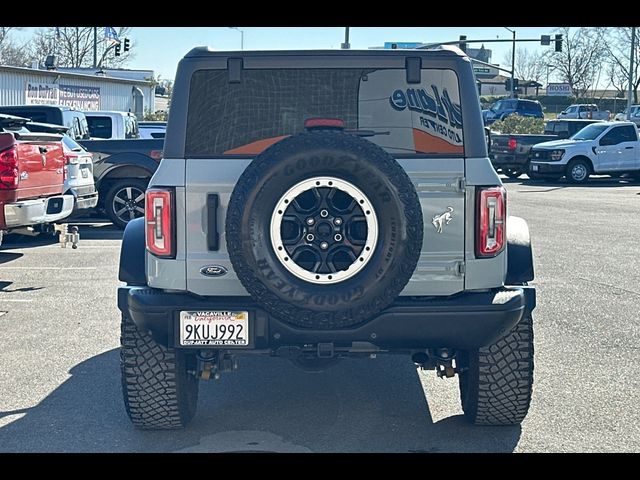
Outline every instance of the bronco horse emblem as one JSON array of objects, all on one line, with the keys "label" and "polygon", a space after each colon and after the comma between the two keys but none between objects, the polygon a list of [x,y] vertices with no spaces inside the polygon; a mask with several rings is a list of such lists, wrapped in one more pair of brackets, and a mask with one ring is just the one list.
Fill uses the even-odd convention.
[{"label": "bronco horse emblem", "polygon": [[448,211],[444,213],[439,215],[435,215],[432,220],[432,223],[436,229],[437,233],[443,233],[443,225],[447,225],[451,222],[452,218],[452,214],[454,210],[453,207],[449,206],[447,208]]}]

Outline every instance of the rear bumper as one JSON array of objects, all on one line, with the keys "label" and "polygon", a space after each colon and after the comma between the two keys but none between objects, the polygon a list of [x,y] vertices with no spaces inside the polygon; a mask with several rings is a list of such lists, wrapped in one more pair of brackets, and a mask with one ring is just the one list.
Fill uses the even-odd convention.
[{"label": "rear bumper", "polygon": [[75,203],[73,213],[83,210],[94,208],[98,202],[98,193],[95,188],[93,181],[88,185],[74,185],[65,193],[73,195],[75,199]]},{"label": "rear bumper", "polygon": [[69,216],[72,212],[74,205],[74,199],[73,195],[59,195],[51,197],[21,201],[4,205],[4,215],[6,228],[11,228],[56,222]]},{"label": "rear bumper", "polygon": [[[536,301],[535,289],[531,287],[508,287],[480,292],[469,292],[444,298],[428,297],[399,297],[376,317],[367,323],[347,329],[337,330],[301,329],[282,322],[270,315],[248,297],[201,297],[180,293],[168,293],[154,288],[125,286],[118,289],[118,308],[132,319],[140,329],[151,331],[156,341],[165,345],[179,347],[178,340],[179,315],[181,310],[240,310],[249,312],[250,330],[250,349],[265,349],[274,351],[281,348],[330,343],[336,348],[348,349],[366,345],[383,350],[400,351],[438,347],[473,349],[490,344],[518,323],[526,311],[534,310]],[[238,350],[248,350],[244,346]]]}]

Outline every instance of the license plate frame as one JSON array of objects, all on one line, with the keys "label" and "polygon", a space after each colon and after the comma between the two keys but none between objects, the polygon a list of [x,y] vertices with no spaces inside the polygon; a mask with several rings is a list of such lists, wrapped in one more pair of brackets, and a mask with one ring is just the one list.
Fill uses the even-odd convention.
[{"label": "license plate frame", "polygon": [[[179,312],[177,321],[176,344],[181,347],[192,348],[212,347],[223,348],[252,348],[252,333],[251,316],[249,312],[245,310],[183,310]],[[229,335],[229,326],[233,326],[233,333]],[[238,327],[240,327],[240,334],[238,334]]]}]

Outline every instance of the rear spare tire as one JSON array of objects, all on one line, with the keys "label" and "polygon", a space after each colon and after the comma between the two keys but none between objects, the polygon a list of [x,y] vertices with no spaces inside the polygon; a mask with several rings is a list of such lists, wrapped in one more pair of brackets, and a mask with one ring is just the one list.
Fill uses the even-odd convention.
[{"label": "rear spare tire", "polygon": [[300,327],[331,329],[344,328],[368,321],[392,302],[409,281],[417,265],[423,241],[423,221],[421,207],[413,184],[401,166],[383,149],[365,139],[337,131],[323,130],[299,134],[281,141],[257,156],[240,177],[231,196],[226,221],[226,241],[231,262],[238,277],[252,297],[271,314],[284,321]]}]

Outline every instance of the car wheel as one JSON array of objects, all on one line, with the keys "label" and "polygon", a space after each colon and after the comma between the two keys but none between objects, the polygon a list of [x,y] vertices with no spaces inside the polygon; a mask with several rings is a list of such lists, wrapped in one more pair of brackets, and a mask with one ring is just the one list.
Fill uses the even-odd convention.
[{"label": "car wheel", "polygon": [[577,184],[584,183],[588,180],[591,173],[591,167],[588,161],[580,158],[571,161],[568,165],[566,171],[565,176],[568,182]]},{"label": "car wheel", "polygon": [[116,227],[124,229],[130,220],[144,216],[145,192],[148,184],[148,180],[138,179],[123,179],[112,184],[105,197],[104,206],[106,214]]},{"label": "car wheel", "polygon": [[184,351],[168,348],[156,342],[148,332],[139,330],[131,319],[123,314],[121,325],[121,381],[125,408],[130,419],[135,426],[144,429],[175,429],[184,427],[192,418],[196,411],[198,396],[198,380],[194,373],[196,366],[195,356],[188,356]]},{"label": "car wheel", "polygon": [[460,394],[463,411],[467,419],[477,425],[512,425],[521,423],[527,414],[532,396],[534,361],[533,322],[531,314],[527,312],[519,323],[505,336],[488,346],[476,350],[459,352],[458,362]]},{"label": "car wheel", "polygon": [[519,169],[507,168],[503,170],[503,172],[506,176],[510,178],[515,179],[519,178],[524,172],[524,169]]},{"label": "car wheel", "polygon": [[332,329],[349,327],[369,320],[393,301],[409,281],[418,262],[423,241],[423,220],[421,207],[413,184],[402,167],[383,149],[364,139],[344,133],[325,130],[300,134],[278,142],[255,158],[242,174],[231,195],[226,220],[226,242],[231,261],[238,278],[257,303],[277,318],[298,327]]}]

